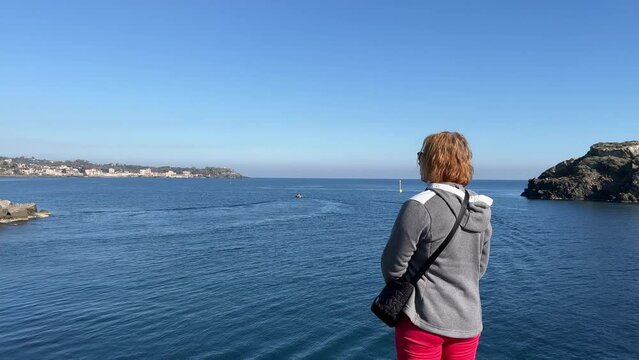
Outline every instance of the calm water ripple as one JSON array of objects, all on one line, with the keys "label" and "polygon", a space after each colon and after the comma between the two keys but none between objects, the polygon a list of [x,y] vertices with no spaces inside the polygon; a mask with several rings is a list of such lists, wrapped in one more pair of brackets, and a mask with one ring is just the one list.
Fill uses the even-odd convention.
[{"label": "calm water ripple", "polygon": [[[49,218],[18,225],[0,226],[0,359],[135,359],[139,358],[248,359],[316,359],[337,358],[388,359],[394,356],[392,332],[369,313],[369,303],[382,286],[378,260],[401,202],[424,187],[419,181],[404,181],[405,193],[399,194],[395,180],[248,179],[244,180],[94,179],[4,179],[0,183],[0,197],[19,202],[34,201],[54,214]],[[489,359],[639,359],[639,352],[639,270],[639,206],[598,203],[530,201],[518,196],[525,184],[521,181],[477,181],[470,187],[494,198],[493,217],[494,236],[488,272],[481,284],[485,325],[478,358]],[[296,192],[303,192],[304,199],[293,199]]]}]

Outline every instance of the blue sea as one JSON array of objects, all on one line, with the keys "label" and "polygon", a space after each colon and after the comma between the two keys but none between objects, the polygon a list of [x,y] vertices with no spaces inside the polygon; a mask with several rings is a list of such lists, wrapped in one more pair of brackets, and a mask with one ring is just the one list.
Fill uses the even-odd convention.
[{"label": "blue sea", "polygon": [[[417,180],[404,180],[404,193],[397,192],[397,180],[257,179],[226,180],[172,179],[0,178],[0,197],[18,202],[34,201],[53,216],[22,224],[0,226],[0,359],[390,359],[394,357],[393,332],[369,312],[370,303],[383,285],[378,260],[402,202],[425,187]],[[484,323],[478,359],[639,359],[639,205],[531,200],[520,197],[525,181],[476,181],[469,187],[494,199],[492,251],[487,273],[481,283]],[[298,191],[305,197],[294,199]]]}]

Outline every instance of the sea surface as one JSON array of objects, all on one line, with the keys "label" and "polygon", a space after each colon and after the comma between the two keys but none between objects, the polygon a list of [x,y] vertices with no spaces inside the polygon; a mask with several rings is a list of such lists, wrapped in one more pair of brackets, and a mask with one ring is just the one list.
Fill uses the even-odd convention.
[{"label": "sea surface", "polygon": [[[404,180],[404,193],[397,192],[397,180],[255,179],[230,180],[166,179],[0,178],[0,197],[18,202],[34,201],[53,216],[22,224],[0,226],[0,359],[390,359],[394,357],[393,332],[369,312],[370,303],[383,285],[378,260],[402,202],[425,187],[418,180]],[[489,268],[481,284],[485,327],[480,340],[478,359],[639,359],[639,205],[531,200],[519,196],[525,185],[524,181],[476,181],[469,187],[493,198],[493,235]],[[305,197],[294,199],[298,191]]]}]

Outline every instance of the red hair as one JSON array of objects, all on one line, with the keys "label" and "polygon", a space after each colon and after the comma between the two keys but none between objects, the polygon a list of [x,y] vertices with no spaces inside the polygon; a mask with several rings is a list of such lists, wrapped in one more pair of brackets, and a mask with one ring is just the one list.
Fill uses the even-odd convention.
[{"label": "red hair", "polygon": [[460,184],[465,186],[471,181],[473,173],[473,167],[471,163],[472,154],[467,141],[464,136],[456,132],[445,131],[438,133],[429,135],[424,139],[422,149],[418,158],[422,180],[433,183],[442,182],[451,182]]}]

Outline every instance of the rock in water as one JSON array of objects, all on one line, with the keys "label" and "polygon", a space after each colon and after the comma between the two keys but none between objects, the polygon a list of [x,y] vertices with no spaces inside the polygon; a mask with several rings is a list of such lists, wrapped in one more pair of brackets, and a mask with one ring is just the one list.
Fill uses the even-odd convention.
[{"label": "rock in water", "polygon": [[15,204],[7,200],[0,200],[0,224],[5,223],[23,221],[30,220],[28,219],[47,217],[49,216],[49,212],[45,210],[39,212],[35,203],[19,204]]},{"label": "rock in water", "polygon": [[575,200],[582,200],[639,203],[639,141],[628,141],[619,143],[610,142],[606,143],[598,143],[591,146],[587,154],[577,159],[565,160],[545,171],[538,177],[529,180],[528,185],[521,195],[530,199]]}]

